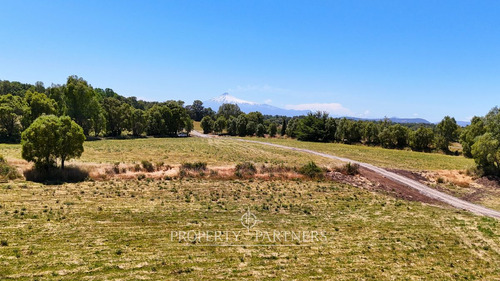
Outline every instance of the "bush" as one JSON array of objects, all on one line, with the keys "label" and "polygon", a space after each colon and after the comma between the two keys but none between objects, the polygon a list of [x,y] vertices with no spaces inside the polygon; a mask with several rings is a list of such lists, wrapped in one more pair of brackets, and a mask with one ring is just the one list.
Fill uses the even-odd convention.
[{"label": "bush", "polygon": [[355,163],[353,164],[349,162],[350,163],[348,163],[344,165],[339,169],[337,170],[343,174],[348,175],[355,175],[359,174],[359,165]]},{"label": "bush", "polygon": [[84,170],[77,167],[66,167],[64,170],[53,167],[52,168],[40,170],[35,168],[25,171],[24,174],[26,180],[48,184],[56,184],[68,182],[81,182],[87,179],[89,175],[88,171]]},{"label": "bush", "polygon": [[157,162],[155,164],[156,170],[158,170],[158,171],[162,169],[164,165],[164,162],[162,161]]},{"label": "bush", "polygon": [[245,175],[254,175],[257,171],[257,170],[254,164],[250,162],[244,162],[236,165],[235,175],[239,177],[243,177]]},{"label": "bush", "polygon": [[304,175],[312,179],[316,178],[319,179],[324,177],[324,171],[318,166],[317,166],[315,162],[311,161],[310,162],[303,166],[299,169],[299,173]]},{"label": "bush", "polygon": [[153,164],[150,162],[146,160],[142,160],[141,162],[143,169],[147,171],[148,172],[153,172],[154,170]]},{"label": "bush", "polygon": [[205,162],[195,162],[191,163],[187,162],[181,165],[181,168],[186,170],[203,171],[207,169],[207,163]]},{"label": "bush", "polygon": [[5,180],[12,180],[20,177],[20,175],[16,169],[8,164],[4,158],[0,154],[0,179]]}]

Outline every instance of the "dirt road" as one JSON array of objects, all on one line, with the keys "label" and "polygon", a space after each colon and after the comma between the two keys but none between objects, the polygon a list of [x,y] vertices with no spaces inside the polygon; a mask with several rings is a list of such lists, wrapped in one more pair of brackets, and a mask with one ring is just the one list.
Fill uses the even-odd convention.
[{"label": "dirt road", "polygon": [[[373,165],[348,159],[307,149],[291,147],[282,145],[264,142],[240,139],[236,139],[237,141],[261,144],[289,150],[297,151],[316,155],[332,159],[359,164],[360,166],[375,172],[386,178],[405,185],[416,190],[427,197],[441,201],[459,209],[467,210],[473,213],[500,219],[500,212],[475,204],[462,200],[448,194],[436,190],[416,181],[381,168]],[[212,136],[193,131],[192,134],[194,136],[207,138]]]}]

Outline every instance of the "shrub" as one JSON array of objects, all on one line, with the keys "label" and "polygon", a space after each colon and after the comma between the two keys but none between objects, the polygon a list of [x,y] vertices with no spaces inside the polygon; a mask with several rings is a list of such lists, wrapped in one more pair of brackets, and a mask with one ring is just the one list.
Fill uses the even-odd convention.
[{"label": "shrub", "polygon": [[135,172],[137,172],[141,171],[141,166],[139,164],[135,164],[134,169]]},{"label": "shrub", "polygon": [[315,162],[311,161],[310,162],[303,166],[299,169],[299,173],[304,175],[312,179],[315,178],[323,178],[324,176],[323,172],[325,171],[318,166],[317,166]]},{"label": "shrub", "polygon": [[142,160],[141,162],[143,169],[147,171],[148,172],[153,172],[154,170],[153,164],[150,162],[146,160]]},{"label": "shrub", "polygon": [[182,169],[198,171],[203,171],[207,169],[207,163],[205,162],[195,162],[189,163],[191,162],[185,162],[187,163],[183,163],[181,166]]},{"label": "shrub", "polygon": [[31,181],[44,183],[49,184],[55,184],[67,182],[80,182],[88,179],[89,175],[88,171],[77,167],[70,167],[65,168],[64,170],[53,167],[48,169],[41,170],[36,168],[24,171],[24,175],[27,180]]},{"label": "shrub", "polygon": [[17,178],[20,177],[20,176],[17,170],[13,167],[9,165],[3,157],[4,156],[0,155],[0,179],[12,180]]},{"label": "shrub", "polygon": [[359,165],[355,163],[354,164],[350,162],[344,165],[339,169],[337,170],[343,174],[348,175],[355,175],[359,174]]},{"label": "shrub", "polygon": [[235,174],[236,176],[241,177],[245,175],[252,175],[256,173],[257,171],[257,170],[254,164],[250,162],[244,162],[236,165],[236,169]]},{"label": "shrub", "polygon": [[164,162],[162,161],[157,162],[155,164],[156,170],[159,170],[157,171],[162,170],[160,169],[164,166]]},{"label": "shrub", "polygon": [[113,170],[115,174],[119,174],[120,172],[120,166],[119,168],[120,162],[116,162],[115,164],[114,162],[113,169]]}]

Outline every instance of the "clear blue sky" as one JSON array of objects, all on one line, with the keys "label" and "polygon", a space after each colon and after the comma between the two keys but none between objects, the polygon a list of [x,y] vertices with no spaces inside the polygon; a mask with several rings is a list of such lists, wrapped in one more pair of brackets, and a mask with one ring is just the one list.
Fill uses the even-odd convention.
[{"label": "clear blue sky", "polygon": [[310,104],[319,104],[353,116],[374,117],[421,117],[436,122],[447,114],[464,121],[475,115],[483,115],[492,107],[500,104],[500,1],[317,1],[313,0],[295,1],[107,1],[33,1],[13,0],[0,2],[0,79],[27,82],[64,83],[67,76],[75,74],[88,80],[94,87],[111,88],[124,96],[135,96],[149,100],[183,99],[189,104],[195,99],[205,100],[226,92],[243,99],[289,108],[303,108]]}]

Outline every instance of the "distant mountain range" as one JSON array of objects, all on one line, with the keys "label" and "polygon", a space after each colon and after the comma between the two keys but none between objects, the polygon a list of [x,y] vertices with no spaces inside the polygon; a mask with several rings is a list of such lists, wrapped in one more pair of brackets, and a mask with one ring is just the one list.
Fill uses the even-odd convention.
[{"label": "distant mountain range", "polygon": [[230,95],[227,93],[225,93],[220,96],[210,99],[204,102],[204,107],[210,107],[214,110],[217,111],[220,106],[225,103],[237,104],[243,112],[247,113],[255,111],[258,111],[265,115],[280,115],[292,117],[295,116],[305,115],[310,111],[304,110],[292,110],[284,109],[273,106],[266,104],[260,104],[255,102],[243,100]]},{"label": "distant mountain range", "polygon": [[[228,94],[229,93],[225,93],[217,97],[215,97],[203,102],[204,107],[210,107],[214,110],[217,111],[220,106],[225,103],[237,104],[243,112],[247,113],[255,111],[258,111],[265,115],[279,115],[291,117],[295,116],[306,115],[311,111],[307,110],[297,110],[285,109],[273,106],[266,104],[262,104],[237,98]],[[413,123],[432,124],[429,121],[421,118],[406,118],[390,117],[389,120],[394,123]],[[347,116],[345,117],[354,120],[362,120],[379,121],[385,119],[383,118],[368,119],[364,118],[350,117]],[[471,124],[467,121],[457,121],[457,125],[464,126]]]}]

